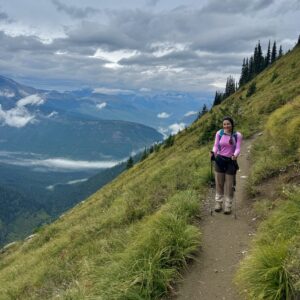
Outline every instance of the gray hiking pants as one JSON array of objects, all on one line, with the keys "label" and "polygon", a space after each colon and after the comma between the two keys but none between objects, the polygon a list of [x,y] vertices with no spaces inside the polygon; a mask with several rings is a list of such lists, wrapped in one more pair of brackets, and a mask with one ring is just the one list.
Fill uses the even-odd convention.
[{"label": "gray hiking pants", "polygon": [[215,172],[216,191],[216,195],[215,200],[218,202],[223,202],[223,201],[225,197],[225,204],[227,207],[231,207],[232,205],[233,193],[235,192],[233,191],[234,179],[235,175],[230,175],[225,173]]}]

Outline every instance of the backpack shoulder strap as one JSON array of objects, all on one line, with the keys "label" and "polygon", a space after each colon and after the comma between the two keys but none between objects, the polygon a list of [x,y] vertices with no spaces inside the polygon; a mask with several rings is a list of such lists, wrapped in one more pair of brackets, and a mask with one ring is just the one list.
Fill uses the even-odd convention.
[{"label": "backpack shoulder strap", "polygon": [[224,134],[224,129],[220,129],[222,130],[219,130],[220,139]]},{"label": "backpack shoulder strap", "polygon": [[234,135],[235,141],[237,143],[238,136],[237,133],[238,132],[234,132],[233,137]]}]

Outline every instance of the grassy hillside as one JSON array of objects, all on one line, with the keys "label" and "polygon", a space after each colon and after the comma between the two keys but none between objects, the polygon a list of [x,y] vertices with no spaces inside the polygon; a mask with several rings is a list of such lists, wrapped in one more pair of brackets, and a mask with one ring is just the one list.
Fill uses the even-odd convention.
[{"label": "grassy hillside", "polygon": [[[221,124],[223,115],[232,115],[237,121],[237,128],[246,138],[257,132],[264,132],[254,148],[253,172],[249,181],[249,193],[254,196],[259,192],[251,187],[253,183],[258,186],[270,177],[274,178],[282,173],[282,168],[299,167],[299,127],[300,61],[300,48],[298,47],[278,61],[255,78],[257,90],[251,97],[246,97],[248,84],[185,130],[177,135],[173,146],[160,149],[101,189],[84,202],[76,206],[54,223],[41,229],[33,239],[18,242],[4,249],[0,257],[0,299],[158,299],[167,293],[178,274],[201,244],[201,234],[195,223],[195,218],[199,212],[201,201],[206,194],[210,168],[208,154],[215,131]],[[259,230],[258,237],[254,243],[251,253],[242,266],[238,280],[249,299],[276,299],[266,297],[270,290],[281,299],[287,299],[287,293],[299,289],[299,225],[299,190],[295,180],[286,181],[282,197],[264,215],[266,219]],[[278,241],[282,242],[282,247],[275,248]],[[268,198],[260,203],[268,203]],[[291,178],[296,174],[290,171]],[[262,267],[256,268],[260,262]],[[262,264],[269,259],[269,263]]]}]

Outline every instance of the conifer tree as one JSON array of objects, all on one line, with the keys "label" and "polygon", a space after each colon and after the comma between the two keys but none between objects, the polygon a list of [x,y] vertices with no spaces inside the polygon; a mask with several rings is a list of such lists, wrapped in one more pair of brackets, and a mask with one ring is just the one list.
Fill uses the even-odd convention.
[{"label": "conifer tree", "polygon": [[249,66],[248,77],[248,81],[249,81],[253,78],[255,73],[254,68],[254,60],[252,56],[251,55],[249,62]]},{"label": "conifer tree", "polygon": [[140,161],[142,161],[147,158],[148,154],[148,152],[146,148],[145,146],[144,151],[141,157]]},{"label": "conifer tree", "polygon": [[299,35],[297,44],[296,45],[296,46],[300,46],[300,35]]},{"label": "conifer tree", "polygon": [[221,103],[223,99],[223,95],[222,92],[220,92],[216,91],[215,96],[215,97],[214,101],[213,106],[215,106]]},{"label": "conifer tree", "polygon": [[258,50],[256,45],[255,47],[253,57],[253,74],[256,74],[258,70]]},{"label": "conifer tree", "polygon": [[274,63],[277,58],[277,52],[276,45],[276,41],[274,41],[272,50],[271,59],[271,63]]},{"label": "conifer tree", "polygon": [[126,169],[131,169],[129,168],[133,167],[133,162],[134,164],[133,159],[131,155],[127,161]]},{"label": "conifer tree", "polygon": [[241,75],[239,81],[239,85],[241,86],[246,83],[246,79],[247,75],[245,72],[246,72],[246,61],[244,57],[241,71]]},{"label": "conifer tree", "polygon": [[245,76],[244,83],[247,83],[249,80],[249,61],[247,57],[245,65],[245,69],[244,73],[245,71]]},{"label": "conifer tree", "polygon": [[267,52],[265,59],[265,68],[268,67],[269,63],[270,65],[271,56],[270,41],[271,40],[269,40]]},{"label": "conifer tree", "polygon": [[261,45],[260,44],[260,40],[255,48],[253,57],[254,65],[254,75],[258,74],[259,73],[263,70],[264,66],[264,62],[263,64],[264,59],[262,53]]},{"label": "conifer tree", "polygon": [[165,140],[164,145],[165,148],[170,147],[174,144],[175,136],[171,134],[170,134],[168,138]]},{"label": "conifer tree", "polygon": [[257,48],[257,70],[256,74],[260,73],[264,68],[264,60],[261,47],[260,42],[259,40]]},{"label": "conifer tree", "polygon": [[231,95],[231,94],[235,93],[235,81],[233,77],[231,76],[230,75],[227,79],[226,84],[224,96],[224,100],[225,99]]},{"label": "conifer tree", "polygon": [[206,104],[204,104],[202,108],[201,116],[202,115],[203,116],[206,112],[207,114],[208,110]]},{"label": "conifer tree", "polygon": [[256,82],[252,82],[249,86],[246,94],[246,97],[249,97],[255,93],[256,89]]},{"label": "conifer tree", "polygon": [[149,149],[149,152],[150,154],[154,152],[154,146],[152,144]]},{"label": "conifer tree", "polygon": [[278,55],[278,59],[282,57],[283,53],[282,47],[281,44],[279,50]]}]

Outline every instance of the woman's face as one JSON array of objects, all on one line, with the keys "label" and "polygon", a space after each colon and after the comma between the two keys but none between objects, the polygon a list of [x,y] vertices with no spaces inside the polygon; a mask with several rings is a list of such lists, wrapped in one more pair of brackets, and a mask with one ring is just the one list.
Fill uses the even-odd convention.
[{"label": "woman's face", "polygon": [[232,125],[230,121],[228,120],[224,120],[223,123],[223,129],[228,132],[230,132],[232,129]]}]

